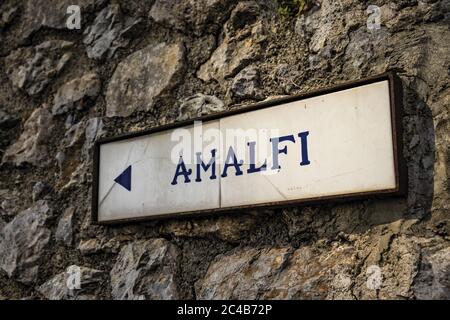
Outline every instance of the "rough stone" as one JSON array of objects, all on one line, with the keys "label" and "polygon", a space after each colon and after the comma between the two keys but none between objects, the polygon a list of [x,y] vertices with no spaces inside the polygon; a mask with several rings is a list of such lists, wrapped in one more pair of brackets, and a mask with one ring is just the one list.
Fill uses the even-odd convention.
[{"label": "rough stone", "polygon": [[262,31],[263,27],[262,20],[257,20],[258,12],[258,6],[253,2],[240,2],[233,10],[230,18],[224,27],[225,31],[225,36],[223,40],[207,62],[201,66],[197,73],[197,77],[204,81],[208,81],[215,80],[219,82],[227,78],[232,77],[256,59],[261,55],[261,46],[265,38]]},{"label": "rough stone", "polygon": [[11,191],[7,189],[3,189],[1,190],[0,191],[0,215],[6,217],[14,216],[17,213],[19,204],[19,195],[17,191]]},{"label": "rough stone", "polygon": [[87,121],[84,119],[79,122],[70,126],[67,130],[64,135],[63,143],[65,149],[69,149],[73,148],[78,149],[82,146],[85,140],[85,134],[87,122]]},{"label": "rough stone", "polygon": [[418,269],[418,273],[414,280],[413,290],[416,298],[423,300],[435,300],[437,299],[446,300],[450,299],[450,246],[437,250],[432,250],[426,249],[422,251],[421,261]]},{"label": "rough stone", "polygon": [[72,55],[68,50],[73,44],[72,42],[59,40],[48,40],[34,47],[19,48],[6,57],[6,72],[14,86],[24,90],[30,95],[35,95],[41,92],[50,82],[54,77],[58,75],[70,59]]},{"label": "rough stone", "polygon": [[[190,0],[177,1],[147,0],[107,1],[79,0],[82,22],[80,31],[65,28],[67,0],[0,1],[0,156],[10,159],[0,165],[0,299],[58,299],[163,298],[355,299],[449,299],[450,194],[449,190],[450,136],[449,106],[450,44],[449,40],[450,4],[448,0],[395,1],[379,0],[375,4],[381,8],[381,29],[368,29],[367,2],[319,0],[297,17],[277,17],[276,1]],[[242,99],[234,91],[259,88],[263,97],[302,93],[396,69],[403,86],[403,151],[408,169],[408,192],[404,198],[376,199],[278,209],[266,215],[259,206],[254,214],[246,211],[192,218],[150,221],[136,224],[105,226],[92,224],[90,211],[92,188],[92,143],[102,135],[112,136],[227,109],[239,108],[255,99],[251,94]],[[25,222],[22,211],[42,201],[32,202],[33,183],[46,180],[55,190],[42,197],[61,209],[47,222]],[[74,263],[84,267],[108,271],[97,277],[101,280],[72,293],[65,290],[64,277],[54,278]],[[94,71],[102,81],[97,97],[83,96],[86,88],[74,81]],[[69,247],[55,238],[62,238],[64,208],[77,208],[72,220],[72,241]],[[73,88],[76,98],[66,91],[58,97],[69,100],[61,115],[51,118],[46,110],[33,113],[42,106],[51,113],[58,90]],[[108,118],[108,88],[114,76],[116,82],[109,93],[117,90],[118,112],[131,116]],[[180,62],[168,59],[168,46],[185,48]],[[259,74],[261,83],[257,85],[252,74],[242,77],[252,66]],[[49,163],[45,168],[27,164],[41,161]],[[142,58],[154,50],[151,64]],[[8,148],[25,151],[7,155]],[[159,240],[163,245],[152,245],[160,236],[170,240]],[[213,99],[197,93],[220,98],[224,104]],[[154,48],[163,42],[165,47],[159,51]],[[166,59],[170,68],[160,67]],[[134,54],[135,58],[132,69],[129,63]],[[11,278],[3,269],[12,270]],[[14,166],[16,160],[26,165]]]},{"label": "rough stone", "polygon": [[65,244],[63,245],[69,246],[72,244],[73,238],[73,217],[75,212],[75,208],[74,207],[70,207],[65,210],[63,214],[59,220],[55,234],[55,240],[60,243]]},{"label": "rough stone", "polygon": [[[99,270],[88,268],[88,267],[72,265],[67,268],[65,272],[58,274],[37,288],[38,292],[43,295],[46,299],[53,300],[82,300],[91,299],[88,294],[95,291],[95,290],[101,283],[104,272]],[[95,299],[95,295],[90,297]],[[79,283],[77,283],[78,279],[79,274]]]},{"label": "rough stone", "polygon": [[52,109],[52,113],[55,115],[63,114],[73,109],[81,110],[85,107],[87,98],[88,99],[94,100],[97,96],[100,90],[101,84],[99,77],[96,73],[87,73],[81,77],[72,80],[63,85],[57,92],[55,96]]},{"label": "rough stone", "polygon": [[212,113],[219,112],[224,110],[224,104],[221,100],[214,96],[199,93],[183,100],[180,107],[179,115],[177,121],[185,120],[205,115]]},{"label": "rough stone", "polygon": [[[81,240],[78,246],[79,252],[83,255],[90,255],[99,253],[103,252],[110,253],[117,253],[120,248],[120,241],[115,238],[96,237],[98,238],[85,239]],[[129,238],[125,240],[130,240]]]},{"label": "rough stone", "polygon": [[270,288],[263,296],[264,299],[353,299],[352,291],[353,275],[356,265],[355,249],[347,245],[335,245],[332,250],[323,252],[319,249],[308,247],[303,247],[296,250],[293,254],[286,269],[282,271],[277,279],[271,284]]},{"label": "rough stone", "polygon": [[82,163],[76,167],[72,172],[69,177],[69,181],[61,187],[58,191],[60,192],[64,192],[71,188],[74,188],[80,185],[81,185],[85,184],[87,180],[88,170],[89,170],[84,163]]},{"label": "rough stone", "polygon": [[9,277],[14,277],[19,281],[26,284],[34,282],[38,275],[39,265],[42,254],[50,239],[51,232],[46,226],[47,219],[51,216],[52,212],[47,202],[42,200],[37,202],[34,206],[21,212],[10,222],[4,227],[0,236],[0,266],[6,273]]},{"label": "rough stone", "polygon": [[233,80],[231,87],[231,90],[236,97],[242,99],[252,99],[259,100],[263,99],[262,91],[260,87],[260,78],[258,70],[253,66],[249,66],[239,72]]},{"label": "rough stone", "polygon": [[184,47],[180,44],[172,44],[160,43],[156,45],[152,44],[132,54],[120,63],[116,69],[108,86],[106,95],[107,107],[106,114],[108,117],[117,116],[125,117],[130,115],[137,110],[150,110],[156,97],[173,87],[176,83],[179,75],[183,68]]},{"label": "rough stone", "polygon": [[[92,161],[92,157],[91,149],[95,140],[102,136],[105,132],[103,129],[103,123],[101,118],[95,117],[87,120],[83,119],[79,122],[75,124],[70,124],[61,142],[61,150],[56,154],[56,158],[59,168],[59,179],[57,184],[55,187],[57,190],[62,191],[86,181],[87,169],[83,161]],[[80,158],[82,161],[80,164]]]},{"label": "rough stone", "polygon": [[98,117],[96,117],[88,120],[86,125],[85,132],[85,143],[82,151],[83,155],[86,159],[90,159],[88,155],[95,141],[103,136],[106,132],[105,132],[102,119]]},{"label": "rough stone", "polygon": [[336,246],[332,252],[321,253],[319,249],[308,246],[302,247],[294,251],[292,248],[270,248],[256,249],[252,248],[239,250],[227,255],[217,257],[209,267],[205,277],[196,284],[196,294],[199,299],[325,299],[333,298],[338,299],[351,298],[352,274],[355,266],[354,251],[351,246]]},{"label": "rough stone", "polygon": [[326,0],[322,0],[320,6],[315,6],[304,15],[300,16],[296,24],[296,32],[309,39],[309,48],[312,53],[318,53],[322,51],[328,51],[332,50],[340,51],[345,48],[346,43],[348,43],[347,36],[347,31],[359,23],[366,22],[367,18],[364,12],[366,8],[362,8],[359,4],[355,5],[352,1],[343,1],[338,3],[334,1]]},{"label": "rough stone", "polygon": [[17,15],[18,8],[11,5],[8,6],[2,7],[1,6],[0,22],[0,30],[8,26]]},{"label": "rough stone", "polygon": [[180,298],[177,280],[177,272],[179,255],[179,251],[177,247],[164,239],[153,239],[155,240],[139,241],[131,243],[123,247],[111,272],[112,297],[115,299],[125,299],[129,300],[144,299],[176,299]]},{"label": "rough stone", "polygon": [[23,131],[18,140],[5,151],[2,162],[11,162],[17,165],[20,165],[24,163],[30,163],[36,166],[46,166],[50,161],[48,154],[48,143],[47,139],[50,137],[53,126],[51,114],[46,108],[42,107],[35,110],[25,122]]},{"label": "rough stone", "polygon": [[166,223],[161,226],[161,233],[181,237],[197,237],[199,238],[213,235],[224,241],[235,242],[239,240],[257,223],[257,219],[255,216],[242,214],[237,217],[233,217],[225,216],[217,218],[205,219],[176,220]]},{"label": "rough stone", "polygon": [[232,4],[238,2],[234,0],[192,0],[182,1],[156,0],[151,9],[149,14],[152,19],[157,22],[176,29],[182,32],[192,31],[198,35],[216,32],[219,28],[220,24],[223,23],[226,18]]},{"label": "rough stone", "polygon": [[61,187],[68,183],[76,169],[80,164],[80,160],[82,153],[80,150],[85,142],[86,119],[83,119],[75,124],[67,124],[68,127],[60,144],[61,148],[55,157],[59,167],[59,178],[57,184],[55,185],[55,189],[61,189]]},{"label": "rough stone", "polygon": [[101,11],[96,17],[92,25],[87,28],[84,33],[85,36],[83,40],[84,44],[86,44],[86,51],[89,58],[96,59],[111,58],[117,49],[127,46],[129,41],[125,36],[134,26],[138,24],[140,20],[135,18],[123,15],[118,4],[112,4]]},{"label": "rough stone", "polygon": [[6,128],[10,126],[11,124],[15,123],[18,119],[4,110],[0,109],[0,129]]},{"label": "rough stone", "polygon": [[36,201],[40,199],[50,192],[51,188],[46,182],[42,181],[38,181],[33,187],[32,194],[33,201]]},{"label": "rough stone", "polygon": [[106,0],[80,0],[75,3],[70,0],[27,0],[24,6],[25,6],[22,18],[23,29],[20,35],[23,39],[27,39],[34,33],[44,27],[56,29],[63,29],[67,28],[66,22],[69,16],[67,13],[67,9],[70,5],[77,4],[80,8],[81,18],[83,23],[83,15],[97,8],[103,4]]}]

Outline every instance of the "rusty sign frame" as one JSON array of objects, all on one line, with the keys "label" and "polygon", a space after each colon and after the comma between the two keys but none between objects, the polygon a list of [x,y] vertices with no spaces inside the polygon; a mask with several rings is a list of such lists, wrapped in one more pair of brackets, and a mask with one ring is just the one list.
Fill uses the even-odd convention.
[{"label": "rusty sign frame", "polygon": [[[380,75],[344,83],[313,91],[262,102],[236,109],[216,113],[183,121],[167,124],[144,130],[111,137],[101,138],[94,143],[92,198],[92,210],[91,219],[94,224],[107,225],[181,217],[196,217],[214,213],[237,212],[247,209],[263,208],[270,209],[289,207],[308,204],[319,204],[325,201],[337,201],[385,197],[405,196],[407,187],[407,169],[403,153],[402,125],[403,93],[401,79],[393,72],[389,71]],[[335,195],[293,200],[280,201],[248,205],[192,211],[132,218],[119,219],[108,221],[98,221],[98,196],[99,178],[100,146],[106,143],[134,138],[194,124],[194,121],[210,121],[233,115],[239,114],[318,96],[370,84],[388,79],[389,87],[390,106],[395,176],[395,187],[391,189]]]}]

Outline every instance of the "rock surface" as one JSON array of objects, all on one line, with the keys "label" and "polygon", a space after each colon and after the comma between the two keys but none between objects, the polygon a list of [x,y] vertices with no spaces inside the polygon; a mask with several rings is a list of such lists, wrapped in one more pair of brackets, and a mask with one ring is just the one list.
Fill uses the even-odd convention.
[{"label": "rock surface", "polygon": [[341,246],[334,249],[333,254],[326,254],[322,255],[311,247],[304,247],[294,251],[289,248],[281,248],[247,249],[217,258],[210,266],[204,279],[198,283],[196,292],[199,299],[316,299],[336,298],[340,299],[351,298],[352,271],[355,266],[352,247]]},{"label": "rock surface", "polygon": [[18,281],[27,284],[33,283],[37,278],[39,270],[39,265],[42,254],[50,239],[51,232],[46,226],[47,219],[51,216],[52,212],[47,202],[43,201],[38,201],[34,206],[20,213],[2,229],[0,236],[0,268],[10,277],[14,276]]},{"label": "rock surface", "polygon": [[[75,4],[73,1],[69,0],[26,0],[22,23],[24,28],[21,34],[21,36],[25,39],[29,37],[34,33],[44,27],[56,29],[62,29],[67,28],[66,23],[69,16],[67,10],[69,6]],[[75,3],[80,7],[81,18],[83,19],[83,15],[103,4],[106,0],[82,0]]]},{"label": "rock surface", "polygon": [[186,32],[192,29],[195,34],[200,35],[204,33],[212,33],[217,31],[219,25],[224,22],[232,4],[238,3],[234,0],[190,0],[184,1],[156,0],[151,9],[149,15],[154,21],[176,29],[182,32]]},{"label": "rock surface", "polygon": [[48,40],[34,47],[30,47],[20,48],[12,52],[6,59],[6,70],[7,74],[14,86],[24,90],[30,95],[35,95],[39,93],[49,84],[53,77],[58,75],[70,59],[72,55],[68,50],[73,44],[72,42],[59,40]]},{"label": "rock surface", "polygon": [[73,236],[73,217],[75,212],[75,208],[74,207],[70,207],[65,210],[63,214],[59,220],[55,234],[55,240],[60,243],[65,244],[63,245],[69,246],[72,244]]},{"label": "rock surface", "polygon": [[46,166],[50,161],[48,154],[47,139],[50,137],[53,125],[50,112],[46,108],[42,107],[35,110],[26,121],[24,125],[24,129],[18,140],[6,150],[3,156],[3,162],[11,162],[17,165],[20,165],[24,163],[30,163],[36,166]]},{"label": "rock surface", "polygon": [[43,284],[39,286],[37,290],[47,299],[52,300],[89,300],[90,298],[87,294],[92,292],[101,284],[103,271],[89,268],[88,267],[72,265],[67,268],[66,271],[55,276]]},{"label": "rock surface", "polygon": [[2,12],[0,16],[0,30],[8,26],[17,15],[17,7],[14,7],[10,5],[8,6],[9,5],[2,7]]},{"label": "rock surface", "polygon": [[123,36],[140,21],[131,17],[125,16],[122,13],[119,4],[112,4],[101,11],[96,17],[92,25],[88,27],[84,33],[85,35],[83,41],[86,46],[86,51],[89,58],[94,59],[110,59],[118,48],[125,47],[128,43],[130,41]]},{"label": "rock surface", "polygon": [[254,66],[249,66],[238,73],[234,79],[231,86],[231,90],[236,97],[243,99],[252,99],[259,100],[263,99],[262,92],[260,86],[260,78],[258,70]]},{"label": "rock surface", "polygon": [[262,34],[262,20],[258,20],[258,5],[254,2],[240,2],[232,11],[230,19],[224,27],[225,31],[225,37],[223,41],[213,53],[208,61],[200,67],[197,73],[197,77],[204,81],[209,81],[213,80],[220,81],[226,78],[234,76],[245,67],[260,56],[261,52],[261,47],[264,37]]},{"label": "rock surface", "polygon": [[80,110],[84,108],[87,99],[95,99],[99,92],[101,85],[98,75],[94,73],[88,73],[79,78],[73,79],[62,86],[57,92],[55,96],[52,109],[52,113],[55,115],[66,113],[72,109],[76,109]]},{"label": "rock surface", "polygon": [[179,115],[177,119],[178,121],[190,119],[196,117],[203,116],[212,113],[219,112],[224,110],[224,104],[221,100],[214,96],[199,93],[183,100],[180,107]]},{"label": "rock surface", "polygon": [[424,254],[422,255],[418,274],[415,278],[414,283],[414,289],[415,295],[418,299],[433,300],[439,299],[442,300],[446,300],[450,299],[450,247],[437,250],[424,250]]},{"label": "rock surface", "polygon": [[144,299],[179,299],[177,279],[177,274],[179,251],[177,247],[163,239],[155,239],[146,241],[138,241],[127,245],[123,247],[111,272],[112,297],[115,299],[139,300]]},{"label": "rock surface", "polygon": [[[381,25],[373,29],[367,2],[348,0],[315,0],[298,16],[279,16],[277,1],[194,0],[105,1],[101,0],[78,0],[81,11],[81,29],[67,30],[67,0],[0,1],[0,237],[0,299],[148,299],[161,298],[206,299],[223,297],[274,299],[449,299],[450,197],[449,187],[450,101],[449,71],[450,67],[450,6],[448,0],[400,1],[379,0],[375,3],[381,10]],[[91,222],[93,143],[101,137],[123,134],[226,110],[235,110],[254,101],[298,94],[383,73],[394,69],[401,79],[403,91],[403,153],[408,171],[408,189],[405,197],[334,202],[268,210],[258,207],[248,211],[235,210],[227,214],[217,213],[203,217],[188,217],[115,225],[96,225]],[[64,284],[65,268],[73,265],[81,267],[81,290],[68,291]],[[105,271],[100,274],[84,268]]]},{"label": "rock surface", "polygon": [[105,133],[103,129],[103,122],[101,118],[96,117],[88,120],[87,123],[85,131],[85,136],[86,142],[84,146],[85,151],[86,150],[90,149],[93,144],[95,140],[99,138]]},{"label": "rock surface", "polygon": [[235,242],[242,238],[248,230],[250,230],[257,222],[256,216],[243,214],[236,218],[226,217],[228,216],[208,219],[184,220],[179,220],[171,221],[162,225],[161,229],[161,233],[181,237],[203,237],[213,235],[224,241]]},{"label": "rock surface", "polygon": [[108,117],[117,116],[125,117],[131,115],[134,111],[139,110],[149,111],[153,105],[154,99],[174,86],[178,80],[179,75],[183,68],[184,47],[180,44],[171,44],[161,43],[157,45],[151,45],[132,54],[119,64],[108,86],[106,98],[107,104],[107,109],[106,114]]},{"label": "rock surface", "polygon": [[33,187],[32,191],[32,195],[33,201],[36,201],[42,198],[48,193],[51,191],[51,188],[46,182],[42,181],[38,181]]}]

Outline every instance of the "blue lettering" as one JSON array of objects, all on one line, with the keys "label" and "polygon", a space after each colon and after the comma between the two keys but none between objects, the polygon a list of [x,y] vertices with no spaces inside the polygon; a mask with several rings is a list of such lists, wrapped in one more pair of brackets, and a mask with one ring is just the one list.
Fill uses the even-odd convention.
[{"label": "blue lettering", "polygon": [[279,164],[279,154],[283,153],[287,155],[287,146],[281,149],[279,149],[279,143],[285,141],[290,141],[295,143],[295,139],[293,135],[287,135],[289,136],[284,136],[276,138],[271,138],[270,141],[272,142],[272,146],[273,160],[272,170],[281,169],[281,167]]},{"label": "blue lettering", "polygon": [[[238,161],[236,157],[235,153],[232,147],[230,146],[226,159],[223,172],[221,176],[226,178],[227,174],[228,167],[232,166],[235,167],[236,172],[236,176],[242,175],[243,173],[241,169],[239,168],[242,166],[243,162],[243,160]],[[234,162],[230,163],[231,159]]]},{"label": "blue lettering", "polygon": [[307,138],[309,134],[309,131],[305,131],[298,134],[301,140],[301,159],[300,166],[302,166],[309,165],[310,163],[308,156],[308,149],[307,142]]},{"label": "blue lettering", "polygon": [[184,162],[182,156],[180,156],[180,159],[176,169],[176,172],[172,182],[171,183],[172,185],[176,185],[177,183],[178,176],[182,175],[183,177],[184,175],[185,183],[189,183],[191,180],[190,181],[189,176],[192,172],[192,169],[187,170]]},{"label": "blue lettering", "polygon": [[248,142],[247,144],[249,147],[250,161],[250,165],[248,171],[247,169],[247,173],[253,173],[263,171],[267,169],[267,163],[266,165],[267,160],[265,160],[263,165],[262,165],[258,168],[256,168],[256,152],[255,148],[256,142]]},{"label": "blue lettering", "polygon": [[195,181],[197,182],[201,182],[201,169],[202,167],[205,172],[211,167],[211,173],[212,171],[210,178],[211,180],[216,179],[216,164],[215,160],[216,149],[212,149],[214,150],[211,150],[211,159],[207,165],[205,165],[201,158],[201,152],[196,153],[197,160],[196,169],[196,177]]}]

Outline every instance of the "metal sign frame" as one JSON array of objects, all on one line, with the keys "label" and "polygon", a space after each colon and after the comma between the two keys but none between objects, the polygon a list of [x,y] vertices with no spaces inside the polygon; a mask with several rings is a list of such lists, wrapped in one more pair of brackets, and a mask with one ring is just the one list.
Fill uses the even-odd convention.
[{"label": "metal sign frame", "polygon": [[[258,103],[240,108],[182,121],[159,126],[145,130],[99,139],[94,143],[92,198],[92,222],[103,225],[108,225],[180,217],[196,217],[221,212],[238,212],[246,209],[265,208],[271,209],[289,207],[308,204],[318,204],[327,201],[335,201],[352,200],[398,196],[405,196],[407,187],[407,168],[403,155],[402,122],[403,96],[401,79],[393,72],[387,72],[379,75],[359,80],[348,82],[309,92]],[[106,143],[134,138],[194,124],[194,121],[208,121],[215,120],[225,117],[271,107],[287,103],[314,97],[379,82],[388,79],[390,103],[395,176],[395,188],[375,191],[353,193],[329,196],[322,196],[304,199],[280,201],[249,205],[184,212],[123,219],[108,221],[98,221],[98,196],[99,178],[100,146]]]}]

